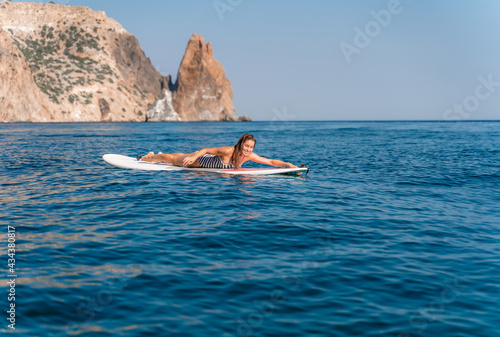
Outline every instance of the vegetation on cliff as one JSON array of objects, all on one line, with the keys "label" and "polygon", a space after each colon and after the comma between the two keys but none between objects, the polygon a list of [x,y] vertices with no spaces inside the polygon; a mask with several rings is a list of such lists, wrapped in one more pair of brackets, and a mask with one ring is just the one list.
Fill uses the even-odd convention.
[{"label": "vegetation on cliff", "polygon": [[74,25],[60,29],[59,22],[56,28],[44,25],[36,36],[31,36],[24,39],[13,37],[14,43],[23,54],[30,67],[35,83],[53,102],[58,104],[66,99],[71,103],[78,102],[89,104],[93,94],[81,90],[78,95],[70,94],[75,86],[83,86],[97,82],[101,84],[105,82],[113,83],[120,77],[106,64],[101,64],[86,56],[84,57],[77,55],[92,50],[105,52],[103,47],[98,44],[101,38],[105,40],[105,36],[98,36],[99,28],[95,27],[92,34]]},{"label": "vegetation on cliff", "polygon": [[1,2],[0,7],[0,53],[0,95],[0,121],[144,121],[147,108],[161,92],[162,80],[163,76],[155,69],[140,47],[137,39],[114,20],[107,17],[104,12],[96,12],[84,7],[48,4],[13,2]]}]

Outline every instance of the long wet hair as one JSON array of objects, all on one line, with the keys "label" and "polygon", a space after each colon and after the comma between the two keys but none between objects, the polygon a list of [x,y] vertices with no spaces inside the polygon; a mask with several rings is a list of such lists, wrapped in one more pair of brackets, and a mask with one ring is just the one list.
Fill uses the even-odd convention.
[{"label": "long wet hair", "polygon": [[236,168],[240,168],[241,164],[239,163],[241,155],[243,144],[248,140],[254,141],[254,145],[256,145],[256,140],[254,136],[248,133],[241,136],[237,143],[234,147],[234,151],[232,157],[232,162],[234,167]]}]

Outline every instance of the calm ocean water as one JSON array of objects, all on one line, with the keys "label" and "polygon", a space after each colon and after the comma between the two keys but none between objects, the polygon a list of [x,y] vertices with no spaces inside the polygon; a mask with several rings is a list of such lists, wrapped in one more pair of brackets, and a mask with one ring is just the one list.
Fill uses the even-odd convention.
[{"label": "calm ocean water", "polygon": [[[288,336],[482,336],[500,336],[500,122],[313,122],[273,123],[255,122],[251,123],[98,124],[0,124],[1,163],[0,167],[3,274],[7,275],[7,225],[16,228],[15,332],[9,329],[6,275],[0,302],[3,315],[0,333],[21,336]],[[185,172],[144,172],[111,168],[101,158],[104,153],[144,154],[149,151],[190,152],[205,147],[233,145],[245,131],[256,135],[256,154],[311,166],[308,177],[247,177]]]}]

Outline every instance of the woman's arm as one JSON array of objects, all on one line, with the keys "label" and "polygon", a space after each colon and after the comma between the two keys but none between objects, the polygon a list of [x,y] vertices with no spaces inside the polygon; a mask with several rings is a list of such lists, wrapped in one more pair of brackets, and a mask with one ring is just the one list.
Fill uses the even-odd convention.
[{"label": "woman's arm", "polygon": [[279,160],[274,159],[270,159],[259,156],[255,153],[251,153],[249,157],[249,160],[259,163],[277,167],[283,167],[296,168],[298,167],[290,163]]},{"label": "woman's arm", "polygon": [[233,148],[231,147],[220,147],[216,148],[205,148],[195,152],[185,158],[184,159],[183,164],[186,166],[191,165],[200,157],[207,154],[222,156],[224,156],[228,154],[228,152]]}]

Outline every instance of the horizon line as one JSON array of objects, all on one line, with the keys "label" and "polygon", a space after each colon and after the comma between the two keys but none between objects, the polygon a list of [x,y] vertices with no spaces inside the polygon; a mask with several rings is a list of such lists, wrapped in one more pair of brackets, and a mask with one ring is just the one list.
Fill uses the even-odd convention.
[{"label": "horizon line", "polygon": [[472,122],[500,122],[500,119],[481,119],[477,120],[294,120],[286,121],[264,120],[252,120],[251,122],[229,121],[173,121],[157,122],[135,121],[66,121],[44,122],[32,122],[28,121],[24,122],[0,122],[0,125],[17,124],[73,124],[90,123],[94,124],[101,123],[107,123],[111,124],[116,123],[148,123],[152,124],[163,123],[183,123],[187,124],[198,123],[219,123],[223,124],[227,123],[231,124],[232,123],[258,123],[262,122],[271,123],[279,123],[292,124],[296,122],[371,122],[375,123],[380,122],[436,122],[450,123],[465,122],[465,123]]}]

